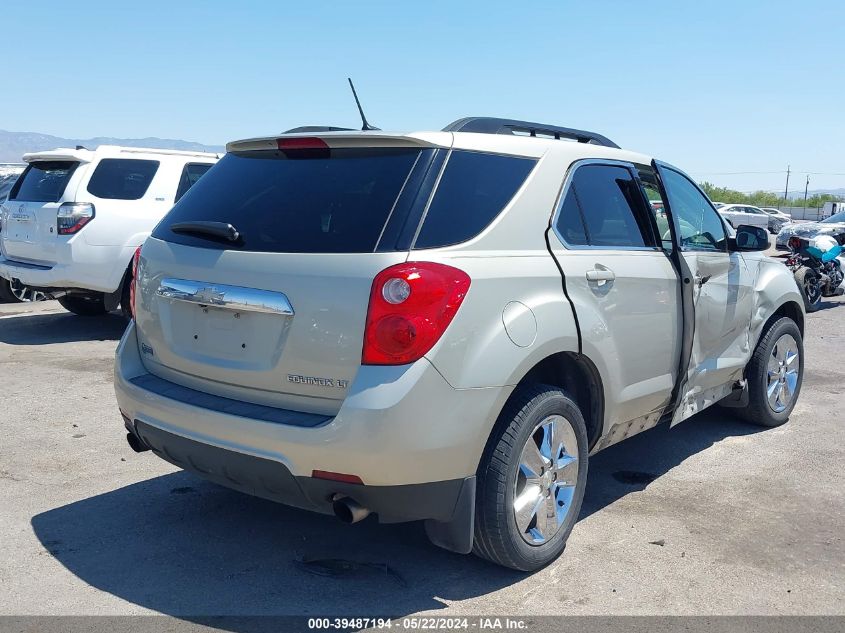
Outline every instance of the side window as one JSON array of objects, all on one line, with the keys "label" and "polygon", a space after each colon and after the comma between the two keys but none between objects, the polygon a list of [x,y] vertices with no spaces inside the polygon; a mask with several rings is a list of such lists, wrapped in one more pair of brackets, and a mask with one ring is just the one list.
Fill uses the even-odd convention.
[{"label": "side window", "polygon": [[159,161],[134,159],[103,159],[97,166],[87,186],[88,192],[101,199],[132,200],[138,200],[144,196],[159,166]]},{"label": "side window", "polygon": [[213,165],[206,163],[188,163],[185,166],[181,175],[178,188],[175,196],[174,203],[178,201]]},{"label": "side window", "polygon": [[636,180],[628,169],[621,166],[587,164],[576,168],[561,208],[556,227],[562,238],[570,245],[587,245],[601,247],[645,247],[652,244],[651,231],[645,212],[643,197]]},{"label": "side window", "polygon": [[497,217],[523,184],[537,161],[533,159],[458,150],[453,150],[449,158],[414,245],[416,249],[448,246],[466,241],[478,235]]},{"label": "side window", "polygon": [[587,238],[584,222],[575,194],[574,189],[570,186],[569,190],[562,204],[556,227],[559,234],[567,244],[582,246],[589,245]]},{"label": "side window", "polygon": [[674,247],[667,213],[656,175],[651,168],[640,167],[639,170],[639,175],[643,190],[646,196],[655,219],[659,238],[665,251],[671,252]]},{"label": "side window", "polygon": [[690,180],[672,169],[664,168],[661,172],[673,215],[675,216],[680,234],[681,248],[687,251],[702,251],[725,252],[727,247],[725,232],[721,219],[708,200]]}]

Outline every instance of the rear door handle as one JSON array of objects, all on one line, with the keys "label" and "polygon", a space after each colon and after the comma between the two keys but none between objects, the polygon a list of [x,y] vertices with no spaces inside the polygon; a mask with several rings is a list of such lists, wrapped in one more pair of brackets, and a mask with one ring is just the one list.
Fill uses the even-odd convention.
[{"label": "rear door handle", "polygon": [[606,269],[593,269],[586,271],[586,277],[588,281],[601,282],[611,281],[615,280],[615,274],[612,270]]}]

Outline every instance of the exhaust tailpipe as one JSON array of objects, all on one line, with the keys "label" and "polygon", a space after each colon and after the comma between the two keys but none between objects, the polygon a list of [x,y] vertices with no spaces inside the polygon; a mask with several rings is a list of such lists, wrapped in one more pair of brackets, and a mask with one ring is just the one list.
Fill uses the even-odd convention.
[{"label": "exhaust tailpipe", "polygon": [[127,441],[129,445],[132,450],[138,453],[144,452],[150,450],[150,447],[140,440],[135,434],[131,433],[127,433]]},{"label": "exhaust tailpipe", "polygon": [[348,497],[336,496],[333,505],[333,509],[335,516],[344,522],[349,524],[356,523],[364,519],[370,514],[370,510],[362,506],[352,499]]}]

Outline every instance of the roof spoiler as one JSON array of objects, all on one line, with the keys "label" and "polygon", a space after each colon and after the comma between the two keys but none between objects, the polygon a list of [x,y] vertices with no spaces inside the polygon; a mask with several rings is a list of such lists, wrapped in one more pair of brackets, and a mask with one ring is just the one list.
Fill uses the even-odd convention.
[{"label": "roof spoiler", "polygon": [[487,117],[467,117],[455,121],[442,129],[446,132],[466,132],[490,134],[541,136],[559,139],[570,139],[582,143],[588,143],[620,149],[619,145],[602,135],[588,131],[526,121]]}]

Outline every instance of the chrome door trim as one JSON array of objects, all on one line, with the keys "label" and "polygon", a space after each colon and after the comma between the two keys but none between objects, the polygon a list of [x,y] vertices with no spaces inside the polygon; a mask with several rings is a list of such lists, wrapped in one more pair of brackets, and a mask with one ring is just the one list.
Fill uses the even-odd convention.
[{"label": "chrome door trim", "polygon": [[193,303],[203,306],[210,306],[237,311],[294,316],[294,311],[287,297],[281,292],[172,278],[163,278],[156,292],[157,296],[174,301]]}]

